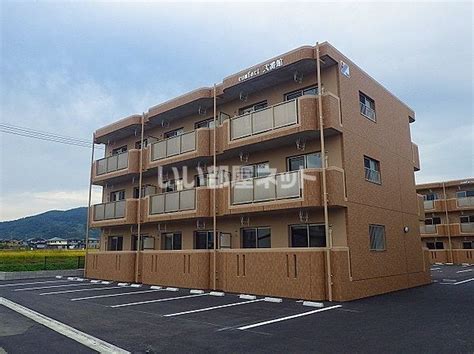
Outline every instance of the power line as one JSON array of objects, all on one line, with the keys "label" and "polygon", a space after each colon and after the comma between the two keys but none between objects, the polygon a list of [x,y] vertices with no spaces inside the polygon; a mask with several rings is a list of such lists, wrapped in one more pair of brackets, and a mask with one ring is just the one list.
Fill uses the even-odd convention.
[{"label": "power line", "polygon": [[[60,143],[75,146],[91,148],[93,143],[84,139],[76,138],[70,136],[60,135],[59,134],[42,131],[37,130],[29,128],[21,127],[9,124],[0,123],[0,132],[25,137],[32,138],[40,140]],[[102,146],[97,148],[102,149]]]}]

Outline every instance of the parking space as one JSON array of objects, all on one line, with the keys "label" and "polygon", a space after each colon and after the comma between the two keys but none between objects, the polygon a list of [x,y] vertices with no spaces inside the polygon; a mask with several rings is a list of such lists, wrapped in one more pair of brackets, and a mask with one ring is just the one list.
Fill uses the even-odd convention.
[{"label": "parking space", "polygon": [[378,351],[396,347],[398,351],[435,351],[452,350],[462,352],[474,350],[474,331],[470,324],[474,314],[472,299],[474,295],[474,266],[432,265],[434,284],[426,286],[346,303],[314,303],[304,307],[303,301],[247,296],[242,297],[237,294],[216,294],[197,290],[124,285],[113,282],[94,282],[78,279],[46,279],[16,282],[5,281],[0,283],[0,296],[62,322],[86,333],[93,333],[101,339],[129,351],[189,351],[230,350],[234,352],[287,350],[294,351],[345,351],[349,348],[358,348],[362,351]]}]

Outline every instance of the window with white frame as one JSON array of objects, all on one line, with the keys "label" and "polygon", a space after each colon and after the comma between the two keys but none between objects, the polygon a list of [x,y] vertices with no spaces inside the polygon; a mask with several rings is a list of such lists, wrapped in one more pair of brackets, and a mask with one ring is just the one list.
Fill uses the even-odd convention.
[{"label": "window with white frame", "polygon": [[297,225],[290,225],[290,247],[326,247],[326,241],[325,224],[301,224]]},{"label": "window with white frame", "polygon": [[462,243],[463,245],[463,249],[474,249],[474,241],[464,241]]},{"label": "window with white frame", "polygon": [[181,250],[182,248],[182,236],[180,232],[176,232],[172,233],[166,233],[162,234],[163,244],[163,249],[168,250]]},{"label": "window with white frame", "polygon": [[370,250],[375,251],[382,251],[386,249],[385,240],[385,226],[381,225],[371,224],[369,226],[370,249]]},{"label": "window with white frame", "polygon": [[164,138],[169,138],[179,136],[184,134],[184,128],[180,128],[164,133]]},{"label": "window with white frame", "polygon": [[[155,241],[154,237],[145,235],[140,236],[140,250],[154,250],[154,241]],[[138,240],[138,236],[133,234],[132,239],[132,243],[131,247],[133,251],[136,251],[137,249]]]},{"label": "window with white frame", "polygon": [[246,179],[251,178],[262,177],[267,176],[271,174],[270,167],[268,162],[261,162],[263,163],[259,163],[248,165],[240,166],[239,171],[239,175],[238,173],[237,179]]},{"label": "window with white frame", "polygon": [[126,145],[119,147],[112,150],[112,155],[115,155],[123,153],[127,151],[127,145]]},{"label": "window with white frame", "polygon": [[444,245],[443,242],[439,241],[429,241],[427,242],[426,243],[426,247],[431,250],[440,250],[444,249]]},{"label": "window with white frame", "polygon": [[214,126],[214,118],[211,118],[195,123],[195,129],[204,128],[213,128]]},{"label": "window with white frame", "polygon": [[241,229],[241,242],[242,248],[271,248],[271,229],[268,227],[252,227],[250,228],[245,228]]},{"label": "window with white frame", "polygon": [[458,191],[456,194],[457,198],[461,198],[472,197],[474,196],[474,190],[468,190],[464,191]]},{"label": "window with white frame", "polygon": [[423,195],[423,199],[426,201],[433,201],[438,199],[438,197],[437,193],[430,193]]},{"label": "window with white frame", "polygon": [[261,110],[267,107],[267,101],[265,100],[239,109],[239,115],[243,115],[249,113]]},{"label": "window with white frame", "polygon": [[432,217],[430,218],[425,218],[425,225],[436,225],[441,224],[441,218],[439,217]]},{"label": "window with white frame", "polygon": [[311,168],[321,168],[322,166],[321,156],[320,152],[313,152],[315,153],[310,153],[302,155],[295,156],[287,158],[287,171],[294,171],[302,169]]},{"label": "window with white frame", "polygon": [[295,99],[304,95],[316,95],[318,94],[318,90],[317,86],[311,86],[303,89],[299,89],[285,94],[284,97],[285,101],[289,101],[290,100]]},{"label": "window with white frame", "polygon": [[184,189],[184,183],[182,179],[176,179],[174,180],[168,180],[163,182],[163,193],[170,192],[180,191]]},{"label": "window with white frame", "polygon": [[381,184],[380,162],[376,160],[366,156],[364,156],[364,160],[365,178],[366,180],[374,183]]},{"label": "window with white frame", "polygon": [[460,223],[474,223],[474,215],[462,215],[464,216],[460,216]]},{"label": "window with white frame", "polygon": [[373,99],[361,92],[359,92],[360,113],[364,116],[370,120],[374,122],[376,121],[375,107],[375,103]]},{"label": "window with white frame", "polygon": [[111,202],[123,200],[125,199],[125,190],[121,190],[117,191],[114,191],[110,193],[110,200]]}]

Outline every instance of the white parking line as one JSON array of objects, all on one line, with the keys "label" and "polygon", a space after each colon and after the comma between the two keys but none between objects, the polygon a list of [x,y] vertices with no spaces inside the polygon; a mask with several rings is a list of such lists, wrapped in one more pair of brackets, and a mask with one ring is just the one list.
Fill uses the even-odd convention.
[{"label": "white parking line", "polygon": [[445,283],[440,283],[438,284],[445,285],[458,285],[466,283],[472,281],[474,281],[474,278],[470,278],[472,279],[469,279],[457,282]]},{"label": "white parking line", "polygon": [[49,292],[43,293],[38,294],[40,295],[52,295],[69,293],[78,292],[90,291],[107,290],[111,289],[124,288],[122,287],[115,286],[113,287],[104,287],[100,288],[84,289],[65,290],[59,291]]},{"label": "white parking line", "polygon": [[14,286],[29,285],[38,284],[49,283],[53,283],[68,282],[68,280],[52,280],[50,281],[31,282],[25,283],[14,283],[4,284],[0,285],[0,287],[9,287]]},{"label": "white parking line", "polygon": [[253,324],[240,327],[236,328],[240,330],[245,330],[270,324],[296,318],[310,315],[316,313],[331,310],[342,307],[341,305],[337,305],[329,307],[320,309],[319,309],[293,315],[275,319],[261,322]]},{"label": "white parking line", "polygon": [[256,299],[258,300],[245,301],[237,302],[224,305],[222,305],[210,307],[194,310],[185,311],[176,313],[162,315],[165,317],[172,317],[186,314],[202,312],[206,311],[210,311],[216,309],[224,308],[229,307],[243,305],[252,303],[257,302],[264,301],[264,299]]},{"label": "white parking line", "polygon": [[129,353],[128,351],[78,330],[65,324],[48,317],[42,314],[20,305],[4,298],[0,296],[0,304],[28,318],[49,328],[58,333],[84,345],[100,353]]},{"label": "white parking line", "polygon": [[144,301],[138,302],[128,303],[110,306],[110,307],[115,308],[130,306],[145,304],[160,302],[166,301],[170,301],[183,299],[195,297],[204,296],[209,295],[209,293],[206,293],[202,294],[198,294],[182,296],[178,297],[166,298],[161,299]]},{"label": "white parking line", "polygon": [[462,270],[455,272],[458,273],[470,272],[474,271],[474,269],[465,269],[467,270]]},{"label": "white parking line", "polygon": [[67,284],[50,286],[40,287],[23,288],[12,290],[15,291],[20,291],[37,290],[62,287],[67,287],[86,286],[97,286],[94,284],[86,283],[83,283],[79,284]]},{"label": "white parking line", "polygon": [[90,299],[103,298],[120,296],[127,295],[131,295],[147,293],[160,291],[164,291],[161,289],[153,289],[153,290],[133,291],[124,293],[112,294],[98,295],[79,298],[74,298],[70,300],[73,301],[78,301]]}]

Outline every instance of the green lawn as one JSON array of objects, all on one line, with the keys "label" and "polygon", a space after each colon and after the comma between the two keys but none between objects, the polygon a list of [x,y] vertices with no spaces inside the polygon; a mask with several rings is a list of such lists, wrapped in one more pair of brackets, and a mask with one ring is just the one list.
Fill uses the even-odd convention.
[{"label": "green lawn", "polygon": [[32,251],[14,250],[6,250],[4,251],[0,251],[0,271],[5,271],[9,272],[18,271],[55,270],[70,269],[84,268],[85,251],[79,250],[36,250]]}]

